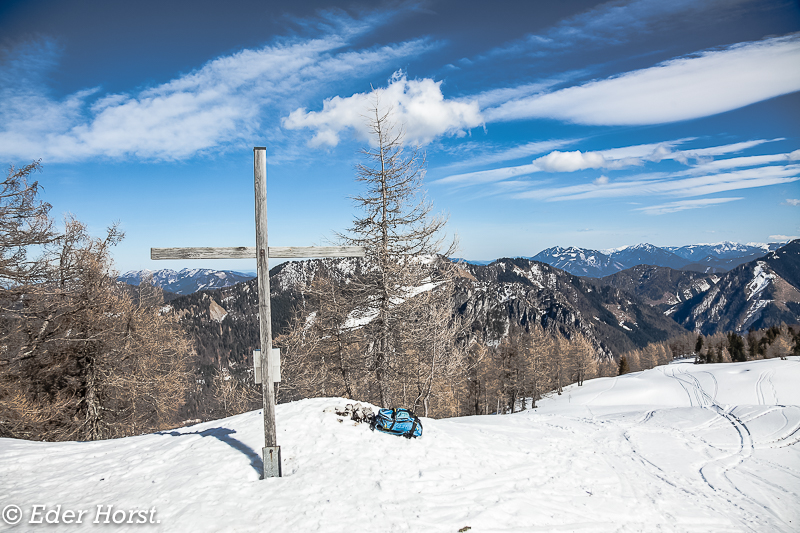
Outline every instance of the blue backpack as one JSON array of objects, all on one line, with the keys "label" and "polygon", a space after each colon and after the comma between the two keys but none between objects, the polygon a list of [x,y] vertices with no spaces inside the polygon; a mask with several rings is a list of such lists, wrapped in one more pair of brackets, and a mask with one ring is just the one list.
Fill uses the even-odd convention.
[{"label": "blue backpack", "polygon": [[398,409],[380,409],[377,415],[374,415],[370,424],[370,429],[374,431],[376,429],[383,432],[399,436],[403,436],[407,438],[420,437],[422,433],[422,425],[420,420],[408,409],[400,408]]}]

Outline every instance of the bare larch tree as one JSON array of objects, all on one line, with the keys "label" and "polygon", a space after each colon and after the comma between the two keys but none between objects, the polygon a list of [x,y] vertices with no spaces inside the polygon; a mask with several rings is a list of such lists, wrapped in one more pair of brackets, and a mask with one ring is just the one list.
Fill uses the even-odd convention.
[{"label": "bare larch tree", "polygon": [[413,148],[406,151],[403,131],[391,122],[391,110],[382,110],[377,99],[367,122],[371,138],[371,146],[361,151],[366,162],[356,165],[356,180],[366,186],[364,192],[353,199],[360,212],[348,234],[340,236],[349,244],[367,247],[367,261],[372,267],[371,272],[359,280],[358,304],[364,317],[373,313],[374,317],[365,327],[367,356],[370,360],[378,399],[383,406],[392,407],[396,401],[392,385],[402,357],[409,349],[410,336],[402,332],[409,326],[407,306],[422,286],[432,282],[436,254],[450,255],[454,249],[455,241],[444,251],[442,231],[447,217],[432,215],[433,207],[422,191],[425,166],[424,154]]},{"label": "bare larch tree", "polygon": [[27,184],[27,178],[39,165],[35,163],[21,170],[11,169],[5,181],[0,206],[0,255],[2,259],[0,293],[0,434],[4,436],[52,440],[80,439],[89,440],[135,434],[162,428],[171,423],[183,399],[188,377],[184,369],[191,347],[174,320],[160,315],[158,303],[143,288],[136,302],[115,278],[110,251],[123,235],[113,226],[104,238],[90,237],[85,226],[70,216],[66,218],[63,232],[55,232],[48,213],[49,206],[37,200],[37,184]]}]

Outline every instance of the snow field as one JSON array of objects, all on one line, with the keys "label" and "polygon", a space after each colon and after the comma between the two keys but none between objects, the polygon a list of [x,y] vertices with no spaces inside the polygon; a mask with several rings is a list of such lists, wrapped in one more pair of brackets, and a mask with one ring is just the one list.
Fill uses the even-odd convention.
[{"label": "snow field", "polygon": [[[615,378],[601,378],[565,388],[564,394],[541,401],[539,408],[508,416],[479,416],[442,420],[424,419],[423,439],[409,440],[369,431],[368,427],[338,416],[330,409],[350,402],[339,398],[312,399],[277,406],[277,424],[285,477],[259,480],[263,427],[259,411],[157,434],[93,443],[39,443],[0,438],[0,508],[14,503],[23,510],[22,522],[12,527],[0,521],[0,531],[78,531],[100,529],[163,531],[240,531],[455,532],[468,525],[470,532],[598,531],[799,531],[800,526],[800,358],[716,365],[673,364]],[[156,509],[154,524],[94,524],[97,505],[112,505],[114,510]],[[63,509],[87,510],[83,524],[29,524],[33,504],[49,510],[60,504]]]}]

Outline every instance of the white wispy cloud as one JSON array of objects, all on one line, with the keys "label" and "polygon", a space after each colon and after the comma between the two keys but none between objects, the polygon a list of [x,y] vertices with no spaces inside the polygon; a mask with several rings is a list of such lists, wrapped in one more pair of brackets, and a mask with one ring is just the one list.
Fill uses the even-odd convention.
[{"label": "white wispy cloud", "polygon": [[660,0],[635,0],[631,1],[611,1],[600,4],[588,10],[568,18],[540,33],[532,34],[490,52],[487,57],[494,58],[499,56],[524,54],[530,56],[542,55],[587,46],[612,46],[624,44],[640,35],[645,35],[655,32],[667,32],[671,27],[707,23],[705,19],[711,15],[717,20],[722,12],[733,10],[743,5],[755,3],[751,0],[675,0],[667,2]]},{"label": "white wispy cloud", "polygon": [[692,56],[670,60],[650,68],[625,73],[618,76],[548,93],[512,100],[483,111],[486,122],[493,122],[537,118],[548,118],[590,125],[637,125],[666,123],[703,117],[725,112],[771,98],[800,90],[800,38],[797,34],[753,42],[741,43],[721,49],[706,51]]},{"label": "white wispy cloud", "polygon": [[800,206],[800,199],[786,199],[786,202],[784,202],[788,205],[795,206]]},{"label": "white wispy cloud", "polygon": [[683,211],[693,209],[704,208],[743,199],[743,197],[733,197],[729,198],[715,198],[688,200],[684,200],[657,205],[633,209],[636,211],[640,211],[646,214],[653,215],[659,215]]},{"label": "white wispy cloud", "polygon": [[642,144],[622,147],[604,150],[600,152],[606,159],[613,160],[624,160],[633,158],[642,160],[657,161],[667,158],[673,153],[676,146],[695,140],[695,137],[690,137],[656,143]]},{"label": "white wispy cloud", "polygon": [[616,198],[642,196],[675,196],[682,197],[701,196],[723,192],[790,183],[800,180],[800,165],[786,165],[784,166],[770,166],[692,177],[684,177],[679,174],[661,173],[635,176],[599,184],[581,184],[558,187],[540,188],[518,193],[514,197],[552,201],[579,200],[601,198]]},{"label": "white wispy cloud", "polygon": [[[248,49],[212,60],[195,71],[162,84],[135,92],[120,94],[103,94],[100,88],[92,88],[58,99],[51,96],[46,87],[39,83],[8,83],[13,71],[0,77],[0,156],[9,159],[29,159],[42,157],[49,161],[72,161],[95,157],[133,157],[159,159],[182,159],[207,150],[219,150],[229,143],[257,137],[262,130],[266,115],[336,79],[360,76],[384,70],[388,64],[423,53],[434,46],[424,39],[363,50],[346,50],[347,40],[369,29],[377,20],[366,21],[341,18],[327,21],[335,26],[319,38],[282,41],[256,49]],[[1,68],[14,70],[17,65],[7,64]]]},{"label": "white wispy cloud", "polygon": [[[310,146],[336,146],[343,132],[349,131],[362,140],[368,140],[363,115],[378,94],[385,104],[394,108],[397,122],[405,123],[408,139],[424,145],[441,136],[452,135],[461,136],[471,129],[485,123],[547,118],[592,125],[630,125],[653,124],[703,117],[734,109],[776,96],[800,90],[800,70],[792,67],[800,61],[800,37],[793,35],[757,42],[743,43],[665,62],[651,68],[625,73],[615,77],[550,92],[548,88],[564,80],[556,79],[513,87],[494,89],[472,96],[447,99],[441,91],[441,83],[429,78],[409,80],[401,73],[395,75],[385,87],[344,97],[336,96],[326,99],[320,112],[298,108],[282,121],[286,129],[309,129],[314,133],[309,142]],[[580,155],[571,153],[540,161],[540,168],[573,167],[577,169],[604,167],[592,152]],[[713,155],[702,151],[694,153],[672,152],[671,146],[660,146],[649,155],[650,160],[698,158]],[[641,164],[641,160],[612,158],[619,167]],[[489,178],[490,174],[480,174],[476,182],[495,181],[502,178]],[[530,168],[519,168],[499,175],[514,176]],[[731,146],[734,152],[745,148],[739,146]]]},{"label": "white wispy cloud", "polygon": [[304,108],[297,109],[283,120],[283,127],[294,130],[308,128],[315,132],[308,144],[313,147],[324,145],[337,146],[341,133],[348,130],[363,141],[371,141],[366,114],[377,102],[382,112],[391,108],[393,115],[392,120],[403,126],[406,142],[427,144],[437,137],[446,135],[463,136],[470,129],[482,125],[483,121],[476,102],[445,99],[441,91],[441,83],[431,79],[409,80],[403,72],[396,72],[385,88],[378,88],[366,93],[359,93],[344,98],[337,96],[325,100],[321,111],[308,111]]},{"label": "white wispy cloud", "polygon": [[441,184],[473,185],[497,182],[501,182],[509,178],[522,176],[541,171],[538,165],[534,164],[521,165],[459,174],[451,175],[433,182]]},{"label": "white wispy cloud", "polygon": [[[510,166],[506,167],[451,175],[434,182],[441,184],[474,185],[496,182],[537,172],[570,172],[589,169],[601,169],[616,170],[643,165],[648,162],[658,163],[665,160],[675,160],[688,165],[693,161],[703,163],[685,172],[689,174],[707,173],[730,168],[761,165],[768,163],[781,161],[786,162],[799,159],[800,151],[778,156],[753,156],[719,161],[718,166],[708,159],[714,156],[730,154],[782,139],[765,140],[760,139],[696,149],[680,150],[674,149],[682,144],[694,140],[694,138],[684,138],[656,143],[642,144],[597,151],[575,151],[565,152],[554,150],[546,155],[533,160],[530,164]],[[547,143],[536,143],[536,147],[545,148]],[[725,161],[732,161],[726,165]]]},{"label": "white wispy cloud", "polygon": [[[514,160],[528,157],[544,153],[580,142],[581,139],[556,139],[544,141],[536,141],[522,144],[502,149],[487,150],[480,154],[464,158],[454,163],[438,168],[442,171],[458,168],[483,166],[501,162]],[[474,147],[473,150],[479,150],[479,147]]]},{"label": "white wispy cloud", "polygon": [[777,138],[773,139],[759,139],[734,143],[731,144],[681,151],[681,155],[688,158],[700,159],[706,157],[724,155],[735,153],[767,143],[785,140],[784,138]]},{"label": "white wispy cloud", "polygon": [[790,153],[785,153],[747,156],[716,160],[712,161],[702,162],[693,168],[692,172],[702,173],[730,169],[766,165],[778,162],[785,163],[800,160],[800,150],[796,150]]},{"label": "white wispy cloud", "polygon": [[770,235],[769,238],[770,240],[778,242],[784,242],[793,240],[798,239],[800,238],[800,236],[793,236],[783,235],[777,234],[779,235]]},{"label": "white wispy cloud", "polygon": [[469,99],[476,102],[481,109],[493,107],[509,101],[515,100],[544,92],[565,81],[578,73],[566,74],[557,78],[538,82],[509,87],[503,87],[487,90],[470,97]]}]

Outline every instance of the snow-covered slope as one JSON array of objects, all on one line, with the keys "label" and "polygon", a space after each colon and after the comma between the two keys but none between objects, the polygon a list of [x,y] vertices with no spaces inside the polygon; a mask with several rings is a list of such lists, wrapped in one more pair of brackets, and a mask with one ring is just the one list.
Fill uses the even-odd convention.
[{"label": "snow-covered slope", "polygon": [[[542,401],[539,409],[506,416],[480,416],[424,421],[424,437],[415,441],[374,433],[325,409],[346,404],[344,399],[309,399],[277,406],[277,431],[282,449],[284,477],[259,481],[259,452],[263,437],[260,411],[162,433],[95,443],[41,443],[0,439],[0,500],[3,508],[17,504],[22,511],[21,523],[11,531],[90,531],[99,526],[119,530],[175,531],[348,532],[420,531],[435,532],[540,531],[797,532],[800,509],[800,358],[717,365],[675,364],[625,376],[587,381],[583,387],[571,386],[560,396]],[[84,512],[83,524],[29,525],[33,505],[41,505],[39,518],[52,510]],[[99,504],[103,512],[142,510],[141,514],[118,513],[115,518],[161,522],[118,526],[93,524]]]}]

